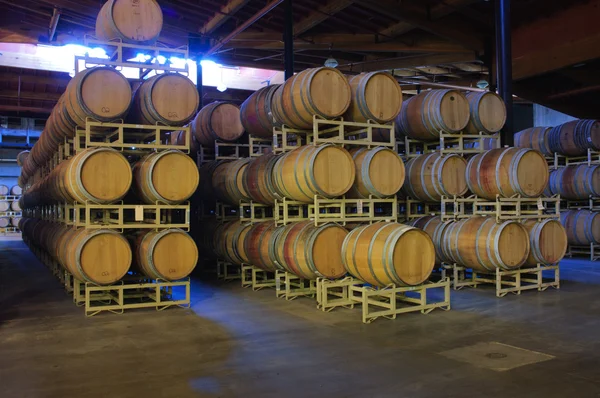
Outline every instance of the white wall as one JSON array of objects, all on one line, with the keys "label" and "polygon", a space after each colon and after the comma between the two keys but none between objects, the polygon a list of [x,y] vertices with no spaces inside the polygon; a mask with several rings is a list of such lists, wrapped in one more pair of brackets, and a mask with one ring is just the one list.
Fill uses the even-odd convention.
[{"label": "white wall", "polygon": [[551,127],[559,125],[577,119],[570,116],[562,113],[543,106],[538,104],[533,104],[533,111],[534,127],[544,127],[546,126]]}]

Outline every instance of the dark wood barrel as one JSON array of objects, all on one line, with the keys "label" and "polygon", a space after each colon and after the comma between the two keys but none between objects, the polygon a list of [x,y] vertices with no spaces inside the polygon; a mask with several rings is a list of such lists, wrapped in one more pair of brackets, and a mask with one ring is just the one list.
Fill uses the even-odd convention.
[{"label": "dark wood barrel", "polygon": [[278,194],[290,199],[306,203],[312,203],[315,195],[331,198],[342,196],[352,187],[355,179],[355,169],[352,157],[346,149],[332,144],[327,144],[319,146],[306,145],[287,153],[278,159],[273,172],[273,177]]},{"label": "dark wood barrel", "polygon": [[252,224],[246,223],[240,223],[239,221],[235,221],[228,227],[223,229],[221,236],[222,248],[225,254],[225,258],[231,263],[240,265],[243,264],[249,264],[249,259],[246,253],[244,244],[246,237],[252,226]]},{"label": "dark wood barrel", "polygon": [[369,72],[347,77],[351,88],[352,98],[350,106],[345,115],[346,119],[357,122],[363,122],[372,121],[378,123],[386,123],[394,120],[399,113],[402,105],[402,90],[396,79],[388,72],[378,71],[380,72]]},{"label": "dark wood barrel", "polygon": [[433,243],[426,233],[416,228],[396,223],[377,223],[370,225],[365,225],[354,229],[346,236],[342,248],[342,258],[346,269],[352,276],[372,285],[382,287],[392,284],[402,286],[412,286],[421,284],[429,278],[435,263],[435,251]]},{"label": "dark wood barrel", "polygon": [[464,131],[471,134],[477,134],[480,132],[491,134],[495,133],[501,130],[506,121],[506,107],[502,98],[494,92],[469,92],[465,95],[469,103],[470,111],[470,119]]},{"label": "dark wood barrel", "polygon": [[269,205],[273,205],[276,199],[281,200],[282,198],[276,193],[273,177],[273,170],[277,161],[279,156],[271,153],[256,158],[247,164],[242,177],[243,186],[245,191],[253,202]]},{"label": "dark wood barrel", "polygon": [[454,90],[430,90],[419,94],[403,102],[401,111],[396,120],[396,127],[399,133],[413,139],[425,141],[432,141],[438,139],[441,131],[447,133],[457,133],[463,131],[469,122],[470,118],[470,114],[469,103],[465,95],[458,91]]},{"label": "dark wood barrel", "polygon": [[240,108],[233,103],[216,101],[205,106],[200,110],[191,124],[192,129],[197,140],[201,145],[208,146],[214,145],[216,139],[229,142],[235,141],[242,137],[244,129],[240,119]]},{"label": "dark wood barrel", "polygon": [[442,262],[449,263],[450,261],[445,255],[442,249],[442,239],[445,231],[449,224],[448,222],[443,222],[440,216],[431,215],[418,218],[406,223],[406,224],[422,230],[431,238],[435,248],[436,254],[436,264],[441,264]]},{"label": "dark wood barrel", "polygon": [[491,150],[474,156],[468,161],[466,173],[468,188],[475,194],[480,197],[492,200],[496,199],[496,195],[503,197],[511,197],[518,194],[524,197],[537,197],[541,195],[548,183],[549,173],[547,162],[541,153],[532,149],[520,148],[503,148]]},{"label": "dark wood barrel", "polygon": [[29,155],[30,153],[30,151],[26,150],[27,151],[22,151],[18,153],[16,160],[17,160],[17,164],[19,167],[23,167],[25,161]]},{"label": "dark wood barrel", "polygon": [[246,131],[251,135],[268,139],[272,139],[273,135],[274,120],[271,108],[273,95],[280,85],[277,84],[264,87],[256,91],[245,100],[240,107],[240,117],[241,123]]},{"label": "dark wood barrel", "polygon": [[245,170],[252,159],[248,158],[244,158],[229,162],[225,162],[218,165],[214,170],[212,178],[212,187],[217,198],[226,203],[233,205],[239,205],[239,201],[250,201],[251,199],[243,184],[243,178]]},{"label": "dark wood barrel", "polygon": [[203,164],[199,167],[199,171],[200,179],[198,190],[201,194],[201,200],[207,203],[215,202],[217,199],[215,196],[215,194],[212,183],[213,175],[216,168],[220,165],[229,162],[226,160],[212,160],[214,161],[207,162]]},{"label": "dark wood barrel", "polygon": [[394,195],[399,191],[403,184],[405,179],[405,168],[401,158],[396,152],[388,148],[378,147],[370,149],[363,147],[350,150],[354,163],[355,169],[355,180],[353,186],[348,192],[348,196],[352,198],[367,198],[370,196],[377,198],[386,198]]},{"label": "dark wood barrel", "polygon": [[146,203],[151,204],[158,202],[170,204],[175,204],[180,203],[188,199],[197,189],[199,182],[199,172],[195,162],[183,152],[176,150],[167,150],[165,151],[152,153],[145,156],[133,165],[132,171],[135,182],[136,191],[140,199]]},{"label": "dark wood barrel", "polygon": [[111,40],[118,39],[126,43],[141,44],[153,44],[158,38],[162,29],[163,21],[163,16],[162,11],[158,3],[154,0],[108,0],[101,9],[97,17],[95,29],[98,39],[107,41]]},{"label": "dark wood barrel", "polygon": [[269,243],[272,235],[275,229],[275,225],[273,221],[255,223],[247,233],[244,242],[244,249],[250,264],[267,271],[273,272],[278,268],[269,255]]},{"label": "dark wood barrel", "polygon": [[192,119],[196,113],[199,103],[199,96],[196,88],[193,82],[186,76],[176,73],[164,73],[152,77],[144,81],[136,91],[133,100],[133,106],[130,114],[129,121],[135,123],[153,125],[157,123],[172,126],[180,126],[184,125]]},{"label": "dark wood barrel", "polygon": [[514,143],[515,147],[528,148],[534,149],[539,151],[546,156],[553,156],[554,153],[549,144],[549,133],[552,128],[550,127],[533,127],[520,131],[514,135]]},{"label": "dark wood barrel", "polygon": [[497,225],[493,217],[472,217],[449,224],[442,236],[442,250],[445,256],[453,262],[464,267],[483,272],[495,272],[496,268],[507,270],[516,269],[523,265],[529,256],[530,250],[529,236],[524,226],[516,221],[506,221]]},{"label": "dark wood barrel", "polygon": [[586,163],[581,165],[573,165],[559,168],[551,171],[549,179],[548,187],[552,195],[559,194],[562,199],[577,200],[586,200],[591,196],[596,197],[600,196],[600,165],[588,166]]},{"label": "dark wood barrel", "polygon": [[552,128],[548,134],[549,145],[552,151],[567,156],[580,156],[586,154],[588,148],[596,151],[600,150],[600,123],[596,120],[574,120]]},{"label": "dark wood barrel", "polygon": [[[180,131],[174,132],[171,133],[171,145],[186,145],[186,140],[185,129]],[[200,147],[198,142],[190,129],[189,132],[190,137],[189,142],[190,151],[189,152],[189,156],[195,160]]]},{"label": "dark wood barrel", "polygon": [[322,67],[318,68],[307,69],[286,80],[275,92],[273,96],[271,109],[274,117],[277,122],[292,128],[306,130],[313,128],[313,115],[326,119],[332,119],[342,116],[347,110],[350,105],[352,96],[350,86],[345,76],[335,68]]},{"label": "dark wood barrel", "polygon": [[451,197],[464,195],[468,190],[465,174],[467,165],[467,161],[459,155],[453,154],[441,156],[439,153],[432,153],[418,156],[409,160],[406,165],[406,179],[401,191],[406,196],[419,200],[427,202],[439,202],[442,196]]},{"label": "dark wood barrel", "polygon": [[566,252],[568,243],[566,232],[560,221],[552,219],[548,219],[540,222],[533,220],[526,220],[523,224],[529,235],[530,249],[530,253],[524,265],[534,267],[538,264],[547,265],[557,264],[564,256]]},{"label": "dark wood barrel", "polygon": [[600,244],[600,213],[586,210],[568,210],[566,211],[561,211],[560,217],[567,234],[567,239],[569,244],[578,246],[594,244]]}]

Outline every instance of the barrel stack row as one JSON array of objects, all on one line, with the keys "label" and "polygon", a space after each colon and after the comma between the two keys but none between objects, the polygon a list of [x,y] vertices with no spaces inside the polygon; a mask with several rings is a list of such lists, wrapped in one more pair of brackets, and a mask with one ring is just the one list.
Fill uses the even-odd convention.
[{"label": "barrel stack row", "polygon": [[21,217],[21,209],[19,203],[19,199],[22,193],[21,188],[17,185],[10,188],[5,185],[0,185],[0,232],[7,231],[15,231],[12,229],[5,229],[8,228],[18,228],[18,224]]}]

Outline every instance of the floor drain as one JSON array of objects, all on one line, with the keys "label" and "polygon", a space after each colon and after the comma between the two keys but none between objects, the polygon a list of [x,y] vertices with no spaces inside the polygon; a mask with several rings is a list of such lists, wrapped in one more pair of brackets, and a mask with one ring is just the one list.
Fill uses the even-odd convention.
[{"label": "floor drain", "polygon": [[485,354],[486,357],[492,359],[502,359],[507,357],[507,355],[502,353],[494,352],[490,353]]}]

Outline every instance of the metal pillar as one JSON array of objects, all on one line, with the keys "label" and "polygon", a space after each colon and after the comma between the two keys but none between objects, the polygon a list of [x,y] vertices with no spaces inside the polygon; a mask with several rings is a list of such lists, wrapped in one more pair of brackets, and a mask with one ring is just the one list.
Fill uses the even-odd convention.
[{"label": "metal pillar", "polygon": [[197,84],[197,91],[199,95],[199,108],[200,110],[203,106],[203,69],[202,65],[198,61],[196,74]]},{"label": "metal pillar", "polygon": [[285,7],[284,31],[283,35],[284,49],[284,75],[286,80],[294,75],[294,60],[293,37],[293,24],[294,26],[293,15],[292,0],[285,0],[284,9]]},{"label": "metal pillar", "polygon": [[511,0],[496,0],[496,63],[497,67],[499,92],[506,105],[507,115],[506,123],[501,134],[501,139],[502,145],[514,146],[513,115],[512,80],[512,57],[511,34],[511,18],[510,14]]}]

